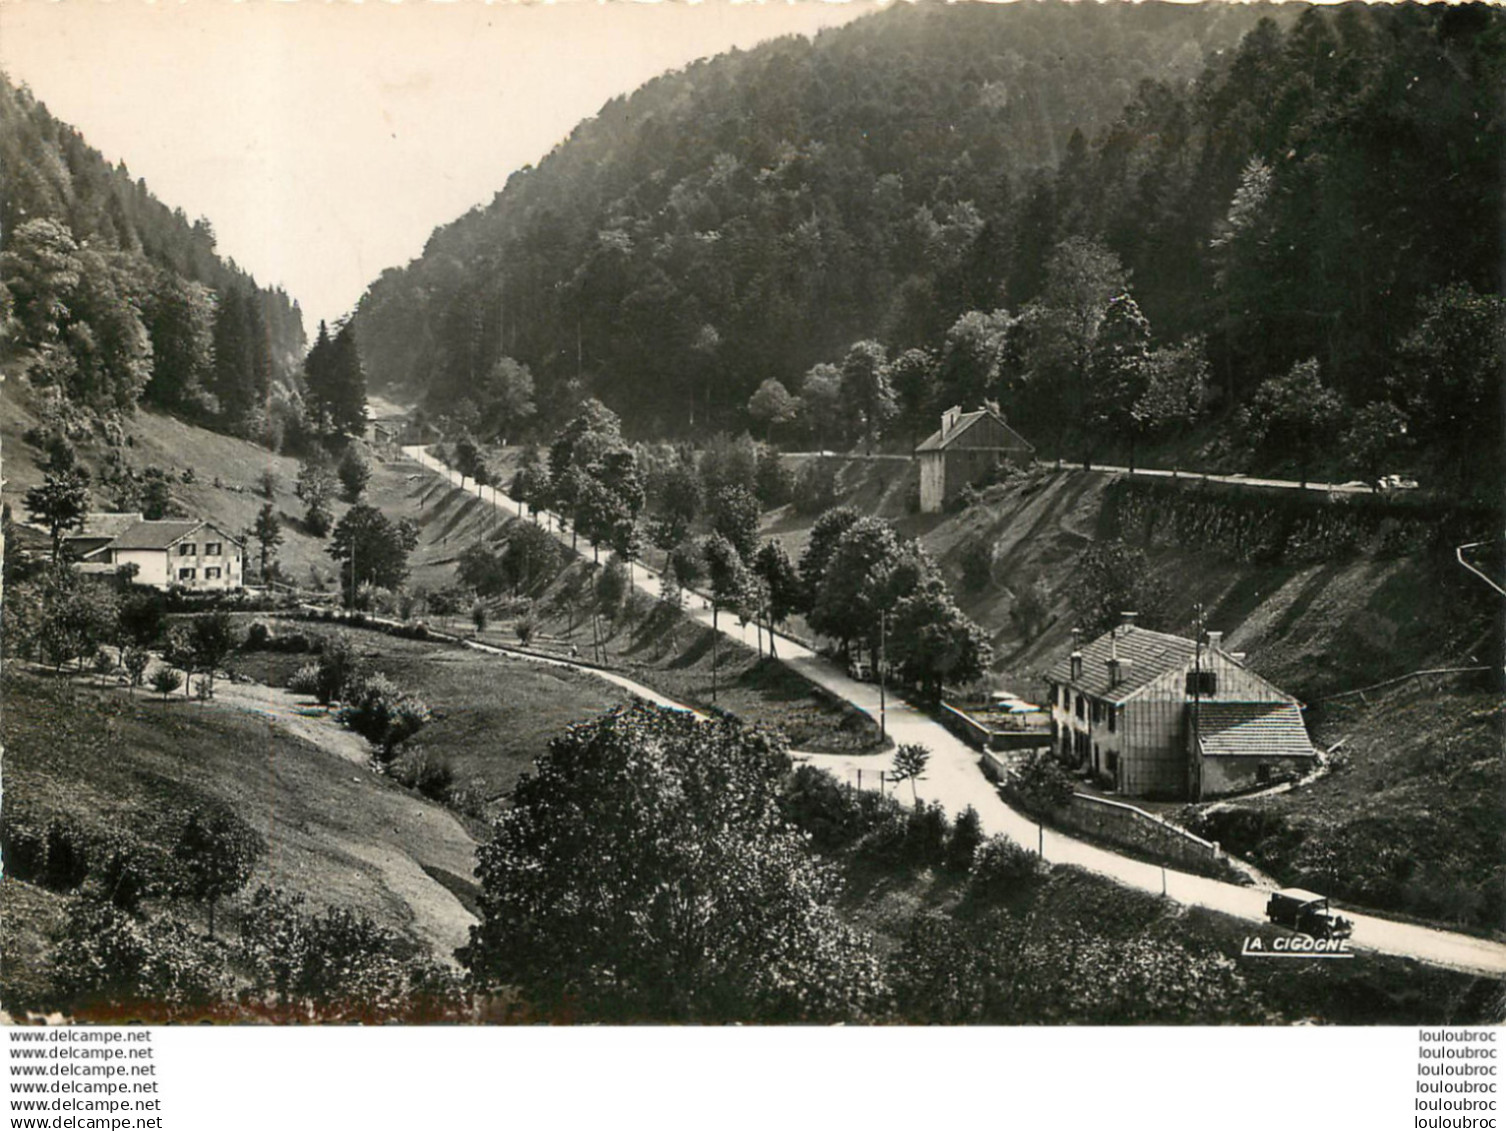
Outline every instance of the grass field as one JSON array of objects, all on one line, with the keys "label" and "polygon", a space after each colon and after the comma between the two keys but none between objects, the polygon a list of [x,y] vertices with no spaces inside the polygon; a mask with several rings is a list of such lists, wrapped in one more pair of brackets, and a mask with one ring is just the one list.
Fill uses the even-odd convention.
[{"label": "grass field", "polygon": [[[573,672],[485,654],[447,643],[407,640],[368,630],[344,629],[369,670],[385,673],[402,687],[423,699],[433,711],[433,721],[409,744],[413,751],[427,751],[448,761],[459,787],[473,789],[490,801],[492,810],[547,746],[548,741],[572,723],[600,713],[628,700],[625,692],[605,682]],[[241,652],[231,660],[231,669],[260,682],[283,687],[291,674],[310,660],[309,656],[268,652]],[[272,621],[274,631],[329,635],[334,628],[300,621]]]}]

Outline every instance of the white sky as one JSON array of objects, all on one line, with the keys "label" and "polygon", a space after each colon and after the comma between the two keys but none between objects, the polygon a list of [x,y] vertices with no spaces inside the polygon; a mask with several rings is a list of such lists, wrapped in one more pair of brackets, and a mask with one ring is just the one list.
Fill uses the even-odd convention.
[{"label": "white sky", "polygon": [[492,198],[513,171],[539,159],[609,98],[690,61],[792,32],[810,33],[872,11],[879,0],[771,0],[767,2],[637,3],[630,0],[487,4],[477,0],[410,0],[406,3],[297,0],[0,0],[0,65],[112,162],[121,160],[166,204],[212,221],[222,254],[232,257],[265,285],[281,283],[303,307],[306,329],[345,314],[380,271],[416,257],[433,228]]}]

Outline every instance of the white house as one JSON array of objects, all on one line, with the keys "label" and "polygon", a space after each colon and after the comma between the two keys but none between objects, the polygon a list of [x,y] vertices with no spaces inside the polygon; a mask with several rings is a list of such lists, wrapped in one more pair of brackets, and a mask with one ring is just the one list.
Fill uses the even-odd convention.
[{"label": "white house", "polygon": [[85,561],[106,562],[115,567],[136,564],[135,583],[161,588],[180,587],[192,590],[214,590],[237,589],[243,585],[244,546],[242,542],[212,522],[200,519],[137,521],[87,557]]},{"label": "white house", "polygon": [[1124,623],[1090,643],[1077,647],[1047,673],[1054,743],[1063,761],[1089,771],[1127,796],[1200,799],[1235,792],[1303,774],[1315,766],[1316,758],[1297,701],[1243,665],[1243,655],[1222,650],[1222,633],[1209,632],[1203,642],[1139,628],[1128,613]]}]

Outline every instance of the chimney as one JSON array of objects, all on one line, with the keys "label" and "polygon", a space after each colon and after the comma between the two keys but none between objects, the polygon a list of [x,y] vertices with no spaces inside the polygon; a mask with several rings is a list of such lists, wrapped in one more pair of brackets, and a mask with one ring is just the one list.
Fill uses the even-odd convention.
[{"label": "chimney", "polygon": [[1080,651],[1074,650],[1070,656],[1070,660],[1071,680],[1078,681],[1082,678],[1083,662],[1083,657]]},{"label": "chimney", "polygon": [[960,405],[954,405],[943,412],[942,419],[942,425],[941,429],[942,437],[945,438],[954,428],[961,413]]},{"label": "chimney", "polygon": [[1207,634],[1207,643],[1210,650],[1220,649],[1223,634],[1222,631],[1209,631]]},{"label": "chimney", "polygon": [[1134,611],[1122,611],[1120,615],[1121,619],[1120,628],[1125,631],[1133,629],[1135,625],[1135,620],[1138,614]]}]

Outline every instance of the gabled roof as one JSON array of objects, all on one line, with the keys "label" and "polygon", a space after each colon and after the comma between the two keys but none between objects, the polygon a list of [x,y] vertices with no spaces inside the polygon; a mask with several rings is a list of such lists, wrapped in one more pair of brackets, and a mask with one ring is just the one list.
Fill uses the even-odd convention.
[{"label": "gabled roof", "polygon": [[[916,448],[916,452],[935,451],[943,450],[957,444],[963,434],[984,418],[991,418],[1018,442],[1018,447],[1033,451],[1033,446],[1010,427],[1001,416],[987,409],[982,409],[972,412],[962,413],[958,415],[951,429],[945,432],[938,430],[932,434]],[[986,444],[990,448],[999,448],[998,444]]]},{"label": "gabled roof", "polygon": [[1198,728],[1200,752],[1203,756],[1272,758],[1293,757],[1311,757],[1314,753],[1298,707],[1294,704],[1205,702],[1200,706]]},{"label": "gabled roof", "polygon": [[[1059,684],[1067,684],[1088,694],[1122,703],[1166,672],[1185,668],[1194,661],[1197,646],[1191,640],[1134,626],[1117,628],[1080,647],[1083,662],[1081,677],[1072,678],[1070,654],[1057,662],[1047,673],[1047,678]],[[1109,660],[1115,653],[1122,662],[1120,682],[1112,683]]]},{"label": "gabled roof", "polygon": [[145,521],[141,512],[95,512],[84,515],[82,528],[69,537],[86,539],[101,538],[116,538],[132,527]]},{"label": "gabled roof", "polygon": [[164,550],[208,524],[203,520],[157,520],[139,522],[129,528],[112,543],[112,550]]}]

